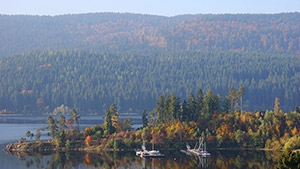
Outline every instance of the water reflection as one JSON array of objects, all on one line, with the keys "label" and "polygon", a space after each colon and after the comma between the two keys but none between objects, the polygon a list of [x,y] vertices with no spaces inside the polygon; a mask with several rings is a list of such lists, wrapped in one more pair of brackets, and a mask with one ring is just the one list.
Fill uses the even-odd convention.
[{"label": "water reflection", "polygon": [[9,154],[16,157],[16,159],[20,160],[26,168],[48,168],[52,169],[63,168],[137,168],[154,169],[158,168],[167,169],[172,168],[176,169],[187,168],[273,168],[281,152],[248,151],[211,151],[212,156],[206,158],[194,156],[188,156],[178,151],[168,151],[163,153],[167,156],[164,158],[158,158],[146,159],[135,156],[135,152],[102,152],[98,153],[76,152],[58,152],[50,154],[39,154],[17,153]]}]

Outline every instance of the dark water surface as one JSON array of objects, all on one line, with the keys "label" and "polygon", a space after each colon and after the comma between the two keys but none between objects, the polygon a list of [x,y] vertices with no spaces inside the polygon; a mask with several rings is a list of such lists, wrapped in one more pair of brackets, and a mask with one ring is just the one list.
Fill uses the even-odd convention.
[{"label": "dark water surface", "polygon": [[30,168],[34,169],[39,168],[108,168],[106,169],[115,168],[154,168],[161,169],[204,168],[218,168],[235,169],[233,168],[250,169],[255,168],[259,169],[264,168],[269,169],[273,169],[280,152],[250,151],[232,151],[234,150],[226,151],[215,151],[211,150],[211,156],[206,158],[200,157],[189,156],[179,151],[162,151],[167,156],[164,158],[142,158],[135,156],[135,152],[107,152],[95,153],[73,152],[58,152],[50,154],[33,154],[19,153],[9,154],[3,151],[0,152],[0,160],[1,168],[10,169],[16,169],[18,168],[23,169]]},{"label": "dark water surface", "polygon": [[[155,159],[146,159],[135,156],[135,152],[106,152],[96,153],[74,152],[59,152],[44,154],[35,154],[17,153],[11,154],[4,151],[5,144],[12,142],[16,142],[20,137],[25,137],[25,132],[29,130],[34,133],[36,129],[48,126],[45,122],[46,117],[0,117],[0,169],[17,169],[62,168],[108,168],[144,168],[171,169],[194,168],[224,168],[228,169],[237,168],[245,169],[255,168],[259,169],[262,168],[271,169],[275,166],[280,155],[280,152],[251,151],[215,150],[207,149],[211,154],[211,156],[207,158],[189,156],[179,151],[161,151],[166,155],[165,158]],[[80,119],[81,129],[82,130],[86,127],[90,127],[97,124],[101,125],[103,121],[101,116],[87,116]],[[133,119],[134,129],[141,126],[141,118],[136,116]],[[45,132],[41,139],[47,140],[50,137],[47,137]],[[128,118],[124,116],[120,118]]]}]

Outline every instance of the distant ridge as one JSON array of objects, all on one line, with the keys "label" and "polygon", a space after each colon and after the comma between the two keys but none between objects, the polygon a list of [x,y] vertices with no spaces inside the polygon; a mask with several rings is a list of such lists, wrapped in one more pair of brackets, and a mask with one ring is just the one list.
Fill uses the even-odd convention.
[{"label": "distant ridge", "polygon": [[154,48],[163,50],[174,51],[179,51],[192,50],[197,51],[205,49],[222,51],[226,50],[233,51],[251,51],[289,53],[300,54],[300,13],[262,14],[210,14],[182,15],[170,17],[151,15],[124,13],[88,13],[86,14],[73,14],[53,16],[8,15],[0,15],[0,57],[35,50],[56,50],[68,48],[103,50],[119,50],[123,51],[135,49],[145,50]]}]

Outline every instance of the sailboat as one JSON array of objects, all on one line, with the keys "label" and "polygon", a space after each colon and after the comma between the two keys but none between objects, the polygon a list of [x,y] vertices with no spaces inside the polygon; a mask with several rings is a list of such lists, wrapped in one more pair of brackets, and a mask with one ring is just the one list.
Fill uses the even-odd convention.
[{"label": "sailboat", "polygon": [[152,150],[150,151],[148,151],[151,156],[159,157],[163,157],[164,155],[159,152],[159,150],[155,150],[154,147],[154,142],[152,142]]},{"label": "sailboat", "polygon": [[137,149],[136,154],[137,156],[141,156],[141,154],[147,152],[145,145],[145,141],[143,139],[143,143],[141,147],[143,147],[141,148],[143,149],[138,151]]},{"label": "sailboat", "polygon": [[143,140],[142,149],[141,151],[136,151],[136,155],[142,157],[146,158],[153,157],[158,157],[156,158],[160,157],[164,157],[164,154],[162,154],[157,150],[154,149],[154,142],[152,145],[152,150],[150,151],[146,150],[145,144],[145,140],[144,142]]},{"label": "sailboat", "polygon": [[199,156],[199,155],[204,156],[209,156],[210,154],[210,153],[206,151],[206,141],[205,143],[203,139],[199,138],[199,144],[198,148],[196,148],[197,146],[194,147],[194,149],[191,149],[189,145],[187,143],[187,152],[191,153],[191,154]]}]

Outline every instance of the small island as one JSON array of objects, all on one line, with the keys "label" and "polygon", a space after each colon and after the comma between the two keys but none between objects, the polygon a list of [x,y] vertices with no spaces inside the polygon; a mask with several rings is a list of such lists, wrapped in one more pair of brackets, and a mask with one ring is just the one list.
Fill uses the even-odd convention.
[{"label": "small island", "polygon": [[[243,87],[238,90],[230,89],[229,94],[222,102],[219,95],[214,93],[209,89],[204,97],[200,88],[196,97],[191,93],[188,101],[184,100],[180,105],[180,98],[171,94],[166,97],[160,96],[157,101],[157,107],[147,115],[146,109],[142,114],[143,126],[134,131],[131,126],[133,121],[129,118],[119,122],[119,116],[116,105],[112,104],[105,114],[105,123],[102,125],[97,125],[80,132],[78,119],[81,118],[73,108],[72,113],[72,117],[67,121],[62,113],[59,119],[53,119],[50,115],[47,119],[48,126],[44,129],[38,129],[35,134],[27,132],[26,136],[31,139],[35,136],[36,142],[25,142],[23,137],[18,143],[8,145],[6,150],[13,151],[36,151],[61,150],[111,150],[132,149],[139,148],[143,140],[150,145],[153,141],[157,147],[176,149],[184,146],[186,142],[195,142],[200,137],[204,137],[208,144],[208,147],[221,148],[237,148],[260,149],[272,150],[291,149],[299,148],[299,139],[298,134],[300,109],[298,105],[294,112],[283,113],[279,108],[279,98],[275,99],[274,111],[248,112],[242,111],[242,107]],[[45,141],[40,140],[42,130],[48,130],[53,140]],[[239,107],[234,111],[234,104],[240,101]]]},{"label": "small island", "polygon": [[[87,128],[83,131],[79,131],[79,121],[80,115],[73,109],[71,118],[66,120],[62,113],[59,119],[55,119],[50,116],[47,119],[48,126],[44,129],[38,129],[34,135],[28,131],[26,135],[29,139],[35,137],[36,141],[27,142],[22,139],[17,143],[7,145],[6,150],[12,152],[42,152],[62,150],[63,151],[115,151],[134,150],[139,148],[144,140],[148,146],[152,143],[157,148],[163,150],[179,150],[185,147],[185,143],[195,144],[200,136],[205,139],[208,148],[229,149],[284,150],[290,150],[300,148],[299,128],[300,126],[300,107],[297,105],[295,111],[285,113],[279,108],[280,103],[278,98],[275,98],[274,111],[246,112],[242,110],[242,98],[245,92],[242,87],[238,90],[232,89],[222,102],[219,94],[215,94],[209,89],[204,96],[200,88],[195,98],[193,93],[190,94],[188,101],[184,100],[181,105],[180,97],[176,97],[172,94],[166,97],[160,96],[157,101],[157,107],[152,111],[148,113],[144,110],[142,117],[143,126],[134,131],[132,127],[132,121],[129,117],[120,122],[116,106],[113,103],[105,113],[105,122],[101,125],[97,125]],[[52,140],[44,141],[40,140],[41,135],[40,131],[49,130]]]}]

